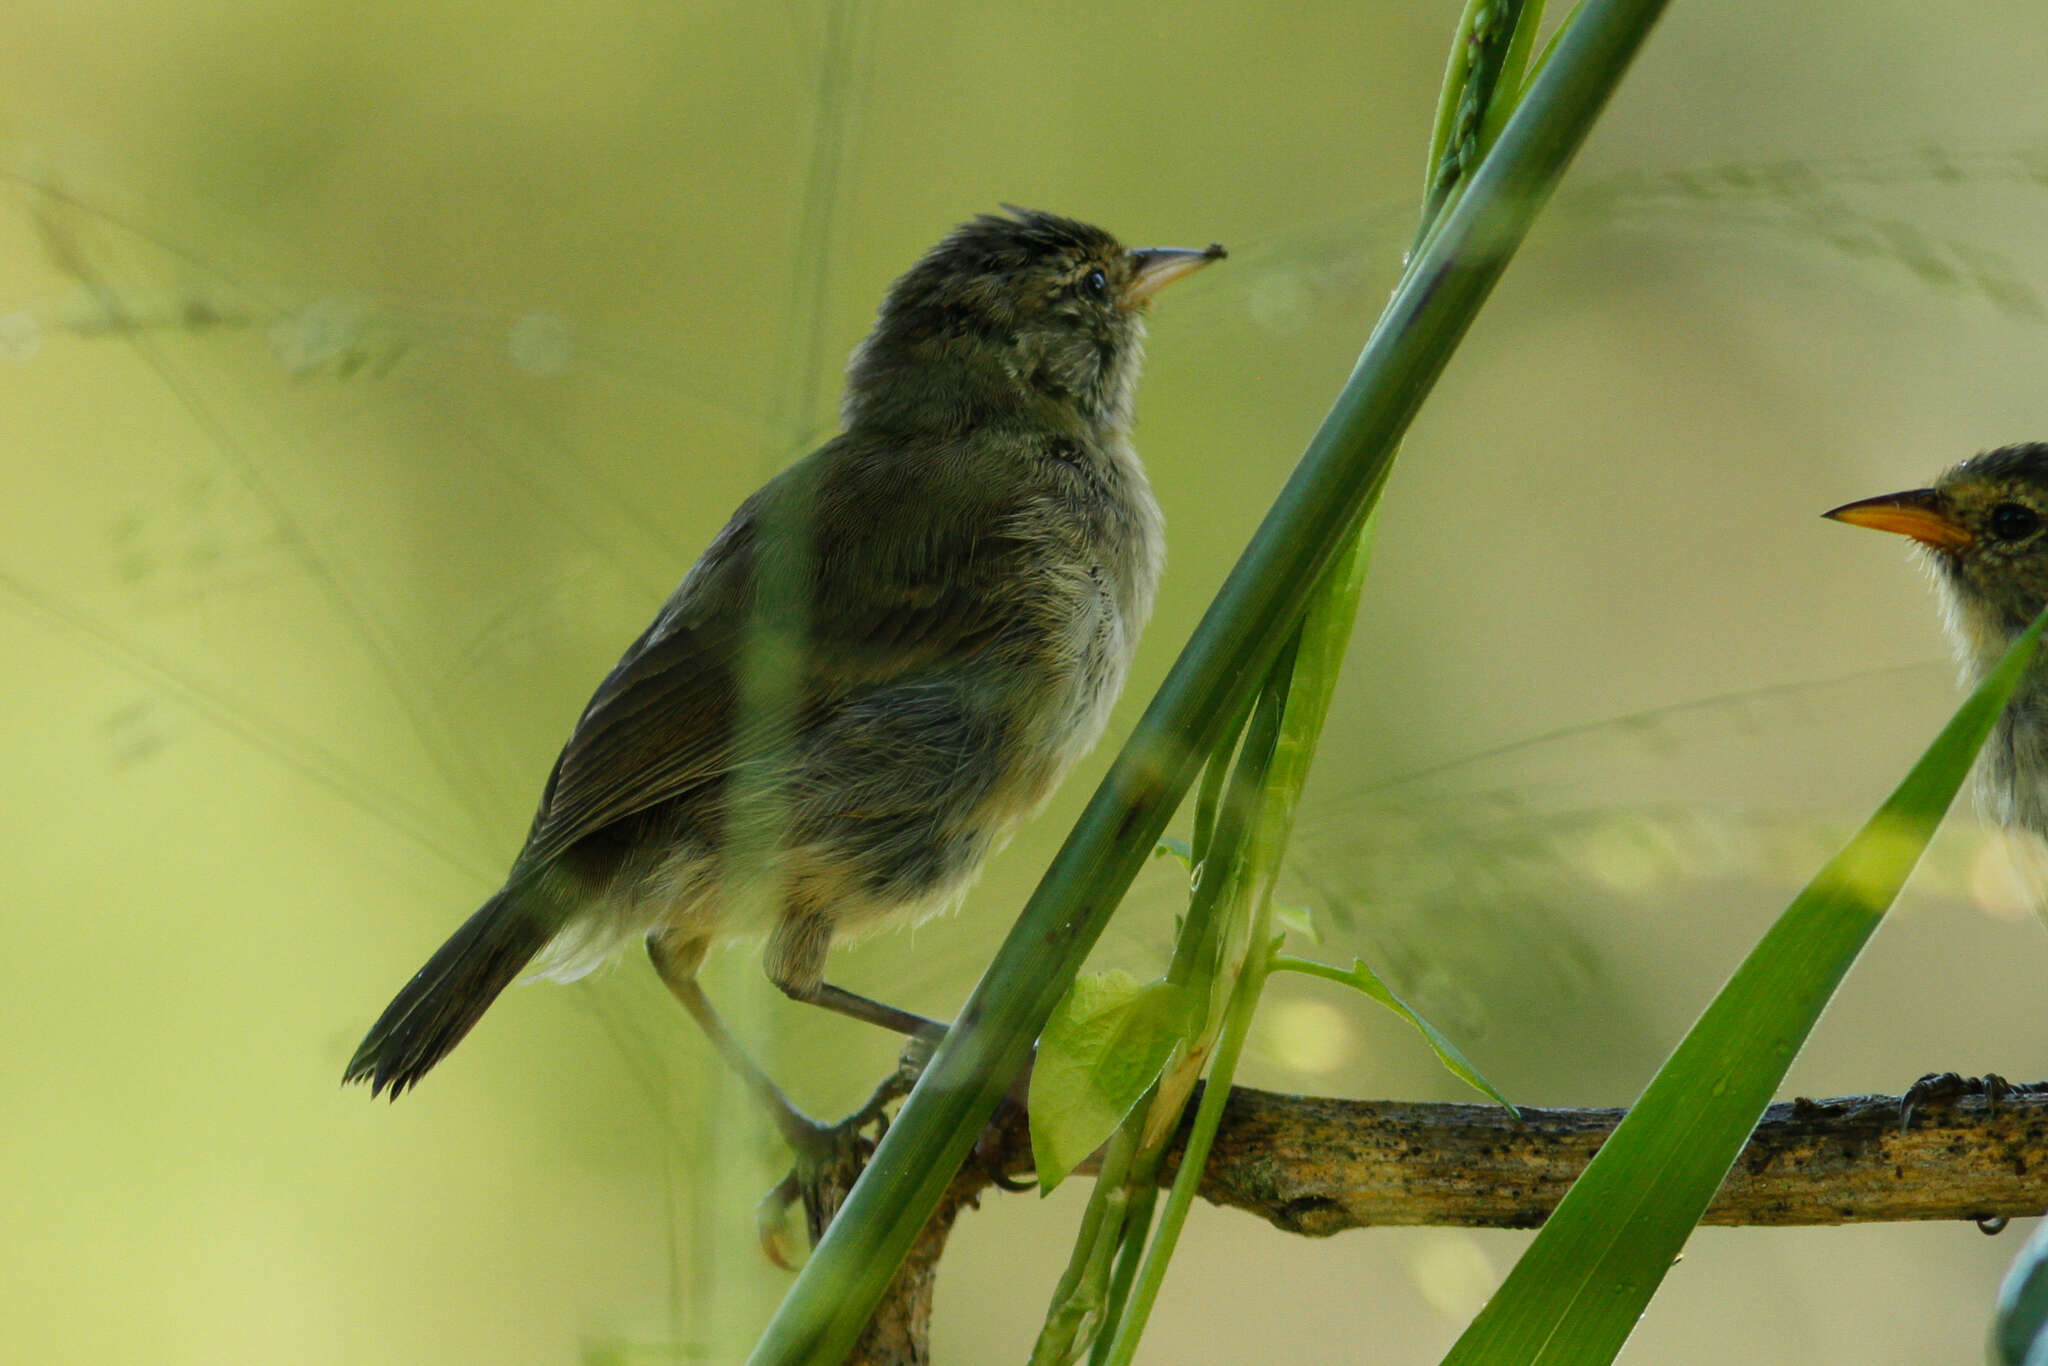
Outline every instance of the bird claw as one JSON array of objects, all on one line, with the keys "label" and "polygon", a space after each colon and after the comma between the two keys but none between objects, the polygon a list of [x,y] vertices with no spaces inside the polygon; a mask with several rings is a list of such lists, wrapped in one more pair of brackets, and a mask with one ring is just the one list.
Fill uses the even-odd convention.
[{"label": "bird claw", "polygon": [[[781,1129],[795,1156],[791,1170],[757,1203],[757,1227],[764,1254],[775,1266],[792,1271],[801,1263],[791,1253],[788,1215],[801,1202],[811,1243],[814,1247],[890,1126],[892,1107],[911,1092],[936,1048],[935,1042],[913,1036],[905,1041],[896,1070],[879,1084],[860,1108],[834,1124],[820,1124],[788,1106],[783,1115]],[[1010,1130],[1025,1122],[1024,1086],[1029,1074],[1028,1067],[1010,1096],[1006,1096],[976,1142],[970,1160],[977,1163],[991,1186],[1014,1193],[1037,1188],[1036,1176],[1020,1178],[1006,1170],[1005,1156],[1019,1146]]]},{"label": "bird claw", "polygon": [[762,1196],[756,1206],[757,1235],[764,1255],[770,1263],[785,1271],[795,1272],[801,1263],[791,1255],[787,1215],[790,1208],[803,1197],[796,1171],[792,1170],[768,1192]]},{"label": "bird claw", "polygon": [[1900,1103],[1900,1127],[1903,1132],[1908,1128],[1915,1110],[1923,1106],[1947,1106],[1974,1095],[1984,1096],[1988,1110],[1995,1112],[2001,1100],[2010,1095],[2038,1094],[2048,1083],[2011,1083],[1998,1074],[1987,1073],[1982,1076],[1966,1077],[1954,1072],[1926,1074],[1908,1088]]},{"label": "bird claw", "polygon": [[795,1154],[790,1171],[757,1203],[756,1220],[764,1252],[771,1262],[786,1270],[795,1270],[802,1258],[793,1255],[788,1225],[789,1211],[802,1204],[810,1246],[814,1246],[862,1170],[886,1126],[886,1117],[876,1110],[873,1098],[858,1111],[836,1124],[813,1123],[801,1134],[785,1129]]},{"label": "bird claw", "polygon": [[800,1202],[804,1208],[810,1244],[814,1247],[889,1127],[890,1107],[909,1094],[929,1057],[933,1045],[914,1038],[906,1042],[895,1071],[881,1082],[859,1108],[835,1124],[817,1123],[791,1108],[780,1125],[795,1157],[791,1169],[756,1205],[756,1223],[762,1248],[769,1261],[784,1270],[794,1270],[801,1261],[792,1256],[787,1215]]},{"label": "bird claw", "polygon": [[[971,1157],[991,1185],[1003,1191],[1014,1193],[1036,1189],[1039,1183],[1035,1174],[1024,1177],[1013,1176],[1007,1169],[1006,1156],[1020,1146],[1013,1139],[1013,1127],[1028,1123],[1023,1103],[1007,1095],[998,1105],[996,1111],[977,1139]],[[1028,1155],[1028,1142],[1020,1145]]]}]

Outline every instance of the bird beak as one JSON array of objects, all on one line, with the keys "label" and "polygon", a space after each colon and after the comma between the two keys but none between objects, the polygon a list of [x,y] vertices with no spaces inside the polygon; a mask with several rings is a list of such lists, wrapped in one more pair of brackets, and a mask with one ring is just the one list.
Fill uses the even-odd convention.
[{"label": "bird beak", "polygon": [[1875,497],[1843,505],[1824,513],[1825,517],[1857,526],[1905,535],[1936,550],[1957,551],[1968,548],[1975,540],[1973,533],[1946,514],[1936,490],[1923,488]]},{"label": "bird beak", "polygon": [[1226,249],[1220,244],[1213,243],[1205,249],[1161,248],[1131,250],[1128,254],[1133,266],[1133,276],[1125,291],[1126,301],[1132,305],[1142,304],[1168,285],[1227,255]]}]

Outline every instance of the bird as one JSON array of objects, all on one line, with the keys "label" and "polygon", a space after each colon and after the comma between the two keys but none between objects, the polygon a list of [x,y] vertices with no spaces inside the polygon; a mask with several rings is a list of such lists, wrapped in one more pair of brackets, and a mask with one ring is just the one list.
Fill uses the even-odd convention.
[{"label": "bird", "polygon": [[[2048,442],[2005,445],[1962,460],[1940,475],[1932,485],[1860,500],[1830,510],[1822,515],[1848,524],[1905,535],[1919,545],[1937,588],[1944,627],[1968,686],[1980,682],[2048,603]],[[2037,658],[2017,685],[1980,754],[1974,784],[1979,813],[2015,837],[2007,841],[2037,909],[2048,915],[2048,661]]]},{"label": "bird", "polygon": [[835,938],[930,917],[958,905],[982,865],[1101,736],[1153,606],[1164,562],[1163,518],[1130,437],[1149,304],[1162,288],[1227,255],[1223,247],[1126,249],[1107,231],[1059,214],[1008,206],[958,225],[893,283],[848,365],[838,433],[745,500],[594,692],[544,783],[532,826],[503,883],[396,994],[347,1064],[344,1080],[396,1099],[439,1063],[522,973],[574,980],[642,941],[659,975],[721,1053],[776,1112],[793,1141],[812,1127],[730,1037],[696,979],[707,950],[727,938],[762,937],[765,973],[789,997],[929,1040],[945,1026],[826,982],[827,951]]}]

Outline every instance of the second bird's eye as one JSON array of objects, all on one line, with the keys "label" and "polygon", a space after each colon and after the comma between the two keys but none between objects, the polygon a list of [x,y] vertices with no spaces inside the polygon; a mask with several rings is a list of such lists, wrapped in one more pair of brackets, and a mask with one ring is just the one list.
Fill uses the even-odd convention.
[{"label": "second bird's eye", "polygon": [[1104,293],[1107,287],[1107,280],[1106,273],[1098,268],[1090,271],[1083,279],[1083,287],[1087,293],[1098,296]]},{"label": "second bird's eye", "polygon": [[2017,541],[2033,533],[2041,524],[2040,515],[2026,505],[2015,502],[2005,502],[1994,507],[1990,514],[1988,525],[1991,535],[2000,541]]}]

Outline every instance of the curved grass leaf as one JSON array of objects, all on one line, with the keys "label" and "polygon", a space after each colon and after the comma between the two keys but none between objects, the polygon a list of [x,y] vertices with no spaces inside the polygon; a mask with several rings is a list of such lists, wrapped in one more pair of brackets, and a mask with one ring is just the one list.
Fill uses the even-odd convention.
[{"label": "curved grass leaf", "polygon": [[1598,1365],[1618,1352],[1706,1207],[1834,991],[1913,869],[2035,649],[2044,619],[2037,620],[1968,699],[1884,805],[1794,901],[1737,970],[1558,1207],[1500,1289],[1444,1359],[1445,1366]]},{"label": "curved grass leaf", "polygon": [[1274,971],[1292,971],[1329,980],[1351,988],[1375,1001],[1406,1021],[1421,1034],[1447,1070],[1519,1118],[1519,1111],[1491,1082],[1481,1075],[1451,1040],[1399,996],[1361,959],[1354,958],[1352,967],[1347,970],[1313,960],[1286,955],[1276,955],[1270,964]]}]

